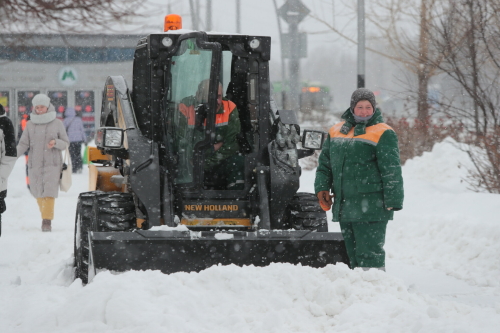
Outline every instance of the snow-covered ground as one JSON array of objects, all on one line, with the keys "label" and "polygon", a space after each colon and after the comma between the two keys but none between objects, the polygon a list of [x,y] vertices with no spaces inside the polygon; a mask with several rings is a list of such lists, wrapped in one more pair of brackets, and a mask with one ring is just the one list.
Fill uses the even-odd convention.
[{"label": "snow-covered ground", "polygon": [[[74,281],[72,266],[74,216],[77,194],[87,188],[87,171],[73,177],[73,186],[69,193],[62,193],[56,203],[56,214],[51,234],[40,232],[41,220],[36,203],[24,185],[24,161],[20,158],[9,180],[7,212],[2,215],[3,227],[0,243],[0,332],[280,332],[406,332],[495,333],[500,331],[500,195],[469,192],[460,179],[468,163],[466,154],[456,149],[450,140],[435,146],[433,151],[408,162],[404,167],[405,195],[404,209],[389,224],[386,244],[387,256],[387,272],[350,270],[343,264],[318,269],[276,263],[266,268],[226,266],[212,267],[199,273],[180,273],[167,275],[154,271],[120,273],[100,272],[89,285],[83,287],[80,280]],[[314,172],[303,172],[301,191],[312,191]],[[329,223],[330,230],[338,230],[338,223]]]}]

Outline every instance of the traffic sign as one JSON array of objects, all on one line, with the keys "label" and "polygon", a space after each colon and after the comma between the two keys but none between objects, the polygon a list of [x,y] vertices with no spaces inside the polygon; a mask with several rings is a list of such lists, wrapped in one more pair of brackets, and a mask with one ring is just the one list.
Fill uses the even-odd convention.
[{"label": "traffic sign", "polygon": [[278,9],[278,13],[286,22],[290,24],[294,23],[296,24],[302,21],[311,11],[299,0],[288,0],[285,4]]}]

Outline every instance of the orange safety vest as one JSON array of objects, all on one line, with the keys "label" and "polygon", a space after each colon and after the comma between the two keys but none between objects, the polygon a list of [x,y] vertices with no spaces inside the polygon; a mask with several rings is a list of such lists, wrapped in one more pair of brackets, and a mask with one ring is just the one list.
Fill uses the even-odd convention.
[{"label": "orange safety vest", "polygon": [[376,146],[378,143],[381,137],[385,132],[387,130],[393,130],[390,126],[384,123],[380,123],[370,126],[366,127],[365,134],[354,136],[354,127],[351,128],[347,135],[340,132],[341,129],[345,121],[335,125],[330,128],[329,133],[331,141],[342,139],[347,139],[355,141],[360,141]]},{"label": "orange safety vest", "polygon": [[[222,100],[222,112],[220,111],[216,114],[215,125],[217,127],[223,126],[228,124],[230,115],[236,106],[232,101],[226,100]],[[194,105],[188,106],[183,103],[179,103],[179,108],[180,112],[186,117],[189,127],[195,127],[195,110]],[[206,119],[205,122],[206,125]]]},{"label": "orange safety vest", "polygon": [[23,119],[21,121],[21,128],[23,132],[26,126],[28,121],[27,118],[23,117]]}]

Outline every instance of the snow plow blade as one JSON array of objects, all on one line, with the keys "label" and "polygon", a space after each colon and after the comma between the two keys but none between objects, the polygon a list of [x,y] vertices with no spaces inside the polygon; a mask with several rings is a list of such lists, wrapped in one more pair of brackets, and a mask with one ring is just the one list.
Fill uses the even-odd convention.
[{"label": "snow plow blade", "polygon": [[340,233],[301,231],[271,231],[263,230],[254,232],[232,231],[223,232],[213,231],[150,231],[138,230],[133,232],[89,232],[89,283],[98,270],[122,271],[133,270],[158,270],[168,274],[178,272],[197,272],[214,265],[228,265],[233,264],[241,266],[245,265],[266,266],[273,262],[282,263],[300,264],[315,267],[322,267],[340,262],[348,264],[347,255],[345,251],[344,241]]}]

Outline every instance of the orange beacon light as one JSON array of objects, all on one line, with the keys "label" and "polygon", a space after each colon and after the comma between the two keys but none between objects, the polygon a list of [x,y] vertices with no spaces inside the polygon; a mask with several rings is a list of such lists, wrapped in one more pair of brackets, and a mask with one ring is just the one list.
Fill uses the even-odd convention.
[{"label": "orange beacon light", "polygon": [[165,16],[164,21],[164,32],[171,30],[177,30],[182,29],[182,18],[180,15],[174,14],[170,14]]}]

